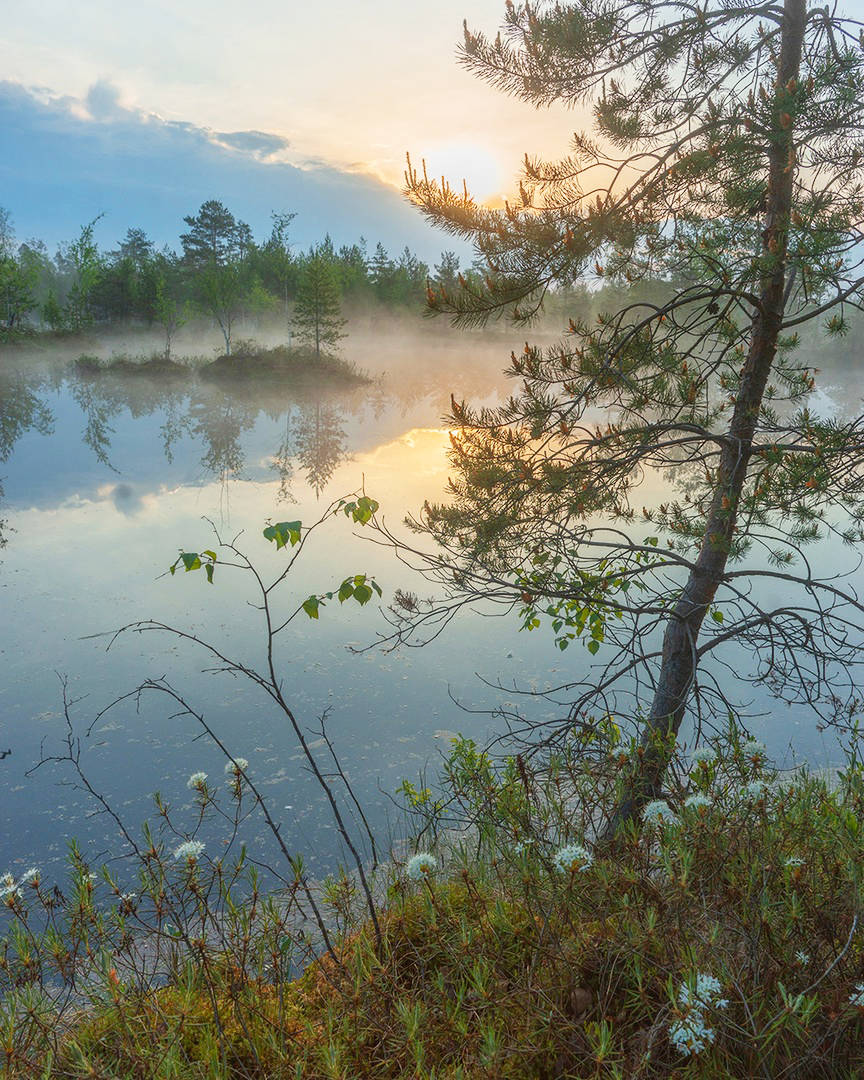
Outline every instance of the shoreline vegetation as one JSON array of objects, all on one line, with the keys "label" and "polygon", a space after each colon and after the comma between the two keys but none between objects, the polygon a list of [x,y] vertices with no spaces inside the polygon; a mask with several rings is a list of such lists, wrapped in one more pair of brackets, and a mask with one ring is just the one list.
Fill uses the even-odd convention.
[{"label": "shoreline vegetation", "polygon": [[350,361],[326,352],[318,354],[308,346],[265,346],[252,341],[244,341],[237,344],[230,355],[222,354],[212,361],[201,357],[172,359],[159,352],[136,356],[121,354],[104,360],[94,354],[82,353],[71,364],[78,375],[97,377],[102,375],[177,379],[195,377],[207,380],[229,381],[236,380],[287,380],[292,387],[314,386],[329,386],[347,389],[369,385],[374,380]]},{"label": "shoreline vegetation", "polygon": [[[90,866],[73,848],[68,883],[44,882],[36,869],[0,879],[6,929],[0,948],[4,1076],[17,1077],[328,1078],[629,1078],[854,1077],[864,1066],[864,941],[859,920],[862,897],[860,831],[864,800],[864,772],[854,744],[836,777],[773,768],[762,745],[734,729],[677,760],[668,796],[649,806],[613,852],[592,849],[591,833],[619,778],[622,758],[635,751],[609,722],[595,733],[588,757],[579,739],[543,760],[495,762],[468,740],[456,740],[436,789],[402,788],[417,840],[374,874],[377,916],[374,928],[354,874],[341,870],[303,895],[301,860],[279,890],[266,893],[245,851],[233,860],[214,858],[195,839],[176,845],[145,830],[132,889],[115,868]],[[198,772],[188,780],[203,816],[229,809],[238,821],[256,788],[247,761],[231,759],[222,787]],[[298,929],[297,914],[312,900],[330,930],[326,949]],[[148,967],[135,943],[146,928],[156,952]]]}]

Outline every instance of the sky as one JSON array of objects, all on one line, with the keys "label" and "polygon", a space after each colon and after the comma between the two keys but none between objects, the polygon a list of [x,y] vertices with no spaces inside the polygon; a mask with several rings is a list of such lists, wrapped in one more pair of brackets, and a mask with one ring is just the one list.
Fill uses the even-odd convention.
[{"label": "sky", "polygon": [[[62,134],[63,148],[50,147],[56,173],[61,171],[76,141],[89,146],[94,184],[121,173],[112,157],[112,139],[118,137],[122,155],[134,157],[136,133],[141,138],[137,164],[126,168],[131,202],[136,184],[151,172],[151,156],[161,135],[163,155],[173,151],[189,157],[190,178],[201,164],[199,149],[214,150],[205,166],[218,178],[221,164],[255,161],[259,180],[264,170],[290,166],[323,176],[345,172],[384,181],[395,193],[401,188],[406,152],[458,185],[465,178],[473,195],[492,202],[511,192],[524,153],[555,156],[566,151],[569,137],[585,121],[564,109],[541,111],[503,95],[463,69],[455,57],[465,18],[473,29],[494,33],[502,21],[504,0],[438,0],[433,6],[398,0],[361,4],[344,0],[206,0],[80,0],[5,0],[0,36],[7,117],[19,134],[2,159],[0,203],[31,227],[31,205],[9,206],[8,191],[46,185],[45,164],[30,169],[33,123],[44,147]],[[86,189],[86,177],[79,177],[64,195],[44,189],[40,196],[61,202]],[[175,191],[184,178],[175,168],[171,179]],[[184,132],[197,146],[180,146]]]}]

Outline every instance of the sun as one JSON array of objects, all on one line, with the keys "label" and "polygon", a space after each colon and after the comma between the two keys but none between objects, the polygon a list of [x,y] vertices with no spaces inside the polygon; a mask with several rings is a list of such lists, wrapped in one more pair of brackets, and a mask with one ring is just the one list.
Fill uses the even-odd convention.
[{"label": "sun", "polygon": [[499,159],[489,150],[466,139],[433,145],[428,153],[423,154],[429,179],[442,177],[454,188],[461,189],[464,179],[470,195],[477,201],[486,203],[499,201],[507,184],[506,172]]}]

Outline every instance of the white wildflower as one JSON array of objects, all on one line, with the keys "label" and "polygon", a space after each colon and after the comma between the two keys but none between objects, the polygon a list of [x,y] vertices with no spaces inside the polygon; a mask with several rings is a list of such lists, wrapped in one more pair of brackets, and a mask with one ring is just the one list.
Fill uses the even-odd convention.
[{"label": "white wildflower", "polygon": [[15,879],[13,874],[7,871],[0,876],[0,888],[8,888],[14,886]]},{"label": "white wildflower", "polygon": [[203,842],[195,840],[190,840],[179,845],[173,852],[174,858],[178,860],[195,860],[203,853],[205,846]]},{"label": "white wildflower", "polygon": [[769,791],[769,786],[764,781],[756,780],[746,785],[742,790],[741,794],[743,798],[748,799],[757,800],[765,798]]},{"label": "white wildflower", "polygon": [[668,823],[672,821],[675,815],[666,802],[662,800],[655,800],[648,803],[644,808],[642,812],[642,819],[644,823]]},{"label": "white wildflower", "polygon": [[681,984],[678,994],[678,1001],[683,1006],[703,1009],[711,1006],[718,1007],[725,1007],[728,1003],[718,997],[722,991],[722,985],[716,977],[706,974],[697,974],[694,981],[686,981]]},{"label": "white wildflower", "polygon": [[246,758],[238,757],[231,761],[227,762],[224,769],[226,775],[236,775],[240,772],[247,770],[250,764]]},{"label": "white wildflower", "polygon": [[27,884],[38,879],[41,875],[41,871],[37,868],[30,867],[21,877],[19,883],[20,884]]},{"label": "white wildflower", "polygon": [[795,954],[795,958],[799,965],[804,966],[809,965],[811,958],[809,954],[803,951],[797,951]]},{"label": "white wildflower", "polygon": [[854,1006],[860,1009],[864,1009],[864,983],[857,983],[855,989],[856,992],[849,996],[849,1003]]},{"label": "white wildflower", "polygon": [[120,898],[123,902],[131,904],[133,902],[137,899],[137,893],[133,891],[134,892],[128,892],[121,894]]},{"label": "white wildflower", "polygon": [[187,782],[187,788],[194,790],[203,790],[205,786],[208,774],[202,771],[198,771],[191,774]]},{"label": "white wildflower", "polygon": [[746,757],[752,759],[765,757],[767,750],[766,745],[761,741],[754,739],[750,739],[741,744],[741,752]]},{"label": "white wildflower", "polygon": [[580,845],[569,845],[560,849],[553,857],[553,864],[560,873],[569,874],[587,871],[593,863],[593,855]]},{"label": "white wildflower", "polygon": [[407,861],[406,868],[406,874],[411,880],[420,881],[428,879],[437,869],[437,860],[431,853],[418,853]]},{"label": "white wildflower", "polygon": [[693,808],[697,809],[711,807],[712,803],[711,799],[703,794],[696,793],[687,797],[684,803],[684,808]]},{"label": "white wildflower", "polygon": [[804,865],[804,859],[799,856],[790,856],[785,859],[784,866],[792,868],[799,867]]},{"label": "white wildflower", "polygon": [[718,756],[716,751],[713,747],[707,746],[703,746],[693,751],[691,758],[693,764],[706,767],[712,764],[716,763]]},{"label": "white wildflower", "polygon": [[675,1048],[684,1055],[699,1054],[710,1044],[714,1042],[715,1034],[713,1030],[705,1024],[705,1018],[699,1010],[692,1010],[686,1017],[674,1021],[668,1029],[670,1040]]},{"label": "white wildflower", "polygon": [[694,979],[683,982],[679,988],[678,999],[679,1005],[686,1010],[685,1015],[674,1021],[668,1029],[670,1040],[679,1052],[686,1055],[697,1054],[703,1051],[715,1038],[714,1030],[707,1025],[704,1012],[710,1008],[724,1008],[728,1006],[728,1000],[719,997],[722,987],[717,977],[706,974],[697,974]]}]

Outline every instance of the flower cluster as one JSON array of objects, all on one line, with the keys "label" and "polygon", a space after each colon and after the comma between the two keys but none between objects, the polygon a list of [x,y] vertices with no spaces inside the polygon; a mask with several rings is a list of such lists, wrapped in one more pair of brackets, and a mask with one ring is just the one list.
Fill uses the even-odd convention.
[{"label": "flower cluster", "polygon": [[22,874],[17,881],[12,873],[8,871],[0,875],[0,900],[12,901],[23,898],[22,887],[34,882],[38,883],[41,873],[37,868],[30,868]]},{"label": "flower cluster", "polygon": [[648,803],[644,808],[642,814],[642,821],[647,824],[654,823],[662,824],[669,823],[674,819],[675,815],[667,803],[663,800],[655,800]]},{"label": "flower cluster", "polygon": [[411,880],[418,881],[426,880],[437,870],[437,860],[431,853],[419,853],[409,859],[406,865],[406,874]]},{"label": "flower cluster", "polygon": [[557,851],[553,858],[553,864],[560,873],[569,874],[587,871],[593,863],[593,855],[580,845],[568,845]]},{"label": "flower cluster", "polygon": [[855,988],[855,992],[848,999],[850,1004],[860,1009],[864,1009],[864,983],[858,983]]},{"label": "flower cluster", "polygon": [[703,746],[693,751],[691,757],[693,765],[698,765],[703,767],[707,767],[717,762],[717,754],[715,748],[708,746]]},{"label": "flower cluster", "polygon": [[710,1044],[714,1042],[715,1032],[706,1022],[706,1010],[724,1008],[728,1005],[728,1000],[720,997],[722,986],[715,976],[704,974],[697,974],[694,979],[682,983],[678,992],[678,1003],[685,1010],[683,1015],[676,1019],[669,1027],[670,1040],[677,1050],[684,1055],[699,1054]]},{"label": "flower cluster", "polygon": [[669,1026],[669,1037],[674,1047],[683,1055],[698,1054],[704,1050],[708,1044],[713,1043],[715,1036],[714,1030],[706,1026],[704,1015],[698,1010],[692,1010],[686,1017],[678,1019]]},{"label": "flower cluster", "polygon": [[187,786],[189,789],[201,791],[204,789],[208,774],[202,771],[197,771],[190,776],[187,782]]},{"label": "flower cluster", "polygon": [[203,852],[205,847],[203,842],[194,840],[190,840],[179,845],[173,852],[175,860],[188,860],[193,861],[199,858]]},{"label": "flower cluster", "polygon": [[232,761],[227,762],[224,769],[226,775],[237,775],[241,772],[245,772],[249,768],[249,763],[247,759],[241,757],[237,757]]},{"label": "flower cluster", "polygon": [[678,1000],[680,1004],[687,1007],[703,1009],[712,1006],[722,1008],[728,1006],[728,1001],[719,997],[722,987],[718,979],[711,975],[697,974],[694,981],[682,983],[679,989]]},{"label": "flower cluster", "polygon": [[22,893],[12,873],[7,871],[0,876],[0,900],[13,900],[21,897]]},{"label": "flower cluster", "polygon": [[688,796],[684,803],[684,807],[696,809],[705,808],[710,808],[712,804],[712,800],[708,797],[702,794],[697,793]]},{"label": "flower cluster", "polygon": [[767,751],[766,745],[761,741],[754,739],[750,739],[741,744],[741,752],[744,757],[755,761],[764,759]]}]

